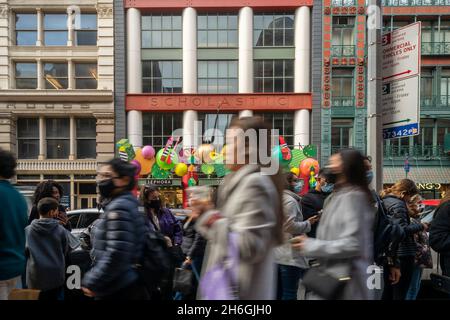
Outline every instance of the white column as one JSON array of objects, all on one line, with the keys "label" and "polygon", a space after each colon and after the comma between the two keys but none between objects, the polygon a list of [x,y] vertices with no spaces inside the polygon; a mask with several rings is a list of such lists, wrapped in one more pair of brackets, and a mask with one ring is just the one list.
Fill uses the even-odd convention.
[{"label": "white column", "polygon": [[183,149],[188,149],[193,147],[197,147],[197,142],[199,142],[194,139],[197,138],[194,134],[201,134],[201,132],[196,132],[195,126],[198,118],[197,111],[189,110],[188,110],[184,112],[183,117]]},{"label": "white column", "polygon": [[68,63],[68,89],[75,89],[75,75],[74,64],[71,58],[70,60],[69,58]]},{"label": "white column", "polygon": [[39,119],[39,152],[38,159],[40,160],[44,160],[46,157],[46,133],[45,118],[41,116]]},{"label": "white column", "polygon": [[37,37],[36,46],[40,46],[44,45],[44,41],[43,36],[44,35],[43,28],[44,27],[43,20],[43,13],[41,8],[37,8]]},{"label": "white column", "polygon": [[[306,6],[302,6],[295,11],[295,42],[294,89],[294,93],[309,93],[310,91],[311,38],[311,33],[310,24],[311,26],[310,8]],[[296,110],[294,117],[294,143],[296,146],[301,145],[306,145],[310,143],[310,117],[309,110]]]},{"label": "white column", "polygon": [[[129,8],[127,11],[127,93],[142,93],[142,71],[141,48],[141,14],[139,10],[135,8]],[[142,111],[128,111],[127,118],[127,122],[128,138],[131,144],[135,147],[142,147],[143,142],[142,139],[142,129],[143,125],[142,120]]]},{"label": "white column", "polygon": [[[239,27],[239,68],[238,72],[239,78],[239,93],[252,93],[254,89],[253,86],[253,10],[249,7],[240,8],[238,19]],[[244,110],[240,112],[239,117],[245,117],[252,116],[253,112],[250,110]]]},{"label": "white column", "polygon": [[[184,9],[182,14],[183,26],[183,93],[190,94],[197,93],[197,11],[193,8],[189,7]],[[196,143],[194,139],[195,135],[195,123],[197,120],[197,112],[193,110],[188,110],[183,113],[183,149],[195,147]]]},{"label": "white column", "polygon": [[194,8],[189,7],[184,9],[182,14],[183,26],[183,52],[183,93],[197,93],[197,14]]},{"label": "white column", "polygon": [[76,127],[75,118],[76,117],[72,116],[70,118],[70,126],[69,130],[70,134],[70,138],[69,147],[70,145],[69,152],[69,160],[74,160],[76,157]]},{"label": "white column", "polygon": [[43,71],[43,66],[42,61],[39,57],[37,60],[36,58],[37,76],[37,89],[45,89],[45,83]]},{"label": "white column", "polygon": [[73,46],[74,44],[74,21],[75,15],[73,11],[68,9],[67,12],[68,25],[67,23],[68,31],[68,37],[67,46]]}]

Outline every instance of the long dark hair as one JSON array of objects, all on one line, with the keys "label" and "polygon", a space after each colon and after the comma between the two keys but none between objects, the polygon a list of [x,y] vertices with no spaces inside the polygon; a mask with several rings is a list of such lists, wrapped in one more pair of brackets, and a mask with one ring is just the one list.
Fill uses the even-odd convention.
[{"label": "long dark hair", "polygon": [[58,183],[52,180],[46,180],[48,181],[41,182],[36,188],[34,194],[33,201],[33,205],[37,206],[38,202],[42,199],[48,197],[53,197],[53,187],[55,187],[58,189],[60,196],[61,199],[63,195],[63,190],[62,186]]},{"label": "long dark hair", "polygon": [[[264,144],[268,150],[263,150],[266,156],[271,154],[271,133],[270,135],[271,126],[260,117],[241,117],[243,118],[234,117],[231,121],[229,127],[234,127],[242,129],[245,132],[252,129],[256,131],[257,145],[260,149]],[[277,244],[282,244],[284,240],[283,237],[283,232],[282,228],[285,217],[283,211],[282,197],[285,184],[285,180],[280,167],[276,174],[269,175],[276,189],[277,193],[274,197],[277,197],[278,203],[278,207],[276,211],[276,227],[274,236]],[[250,153],[250,141],[245,138],[245,150],[238,150],[245,152],[247,161]],[[263,145],[260,140],[259,130],[267,130],[267,140]],[[258,165],[262,167],[271,165],[263,165],[259,156],[261,152],[257,152],[257,159]]]},{"label": "long dark hair", "polygon": [[345,178],[346,182],[342,185],[334,185],[337,190],[344,186],[353,186],[357,187],[363,191],[368,195],[369,200],[372,199],[371,193],[369,189],[368,184],[365,165],[364,164],[364,157],[359,151],[355,149],[350,148],[338,151],[341,157],[342,165],[342,174]]}]

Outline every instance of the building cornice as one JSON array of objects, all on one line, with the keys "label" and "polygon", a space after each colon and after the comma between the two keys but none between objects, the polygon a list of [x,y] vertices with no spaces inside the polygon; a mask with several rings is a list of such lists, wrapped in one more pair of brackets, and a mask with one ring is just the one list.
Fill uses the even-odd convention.
[{"label": "building cornice", "polygon": [[0,102],[34,102],[32,103],[41,102],[113,102],[113,90],[21,90],[23,89],[17,90],[11,89],[9,90],[0,90]]}]

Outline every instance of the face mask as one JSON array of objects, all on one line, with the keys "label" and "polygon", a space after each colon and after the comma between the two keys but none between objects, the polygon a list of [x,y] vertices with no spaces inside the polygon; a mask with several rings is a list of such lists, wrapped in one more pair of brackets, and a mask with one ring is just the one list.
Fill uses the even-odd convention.
[{"label": "face mask", "polygon": [[160,209],[161,207],[161,200],[159,199],[155,199],[157,200],[150,200],[148,204],[147,203],[148,208],[156,209]]},{"label": "face mask", "polygon": [[367,171],[366,174],[366,178],[369,185],[372,181],[374,177],[374,175],[373,171]]},{"label": "face mask", "polygon": [[298,181],[293,188],[293,192],[296,193],[302,192],[300,191],[303,189],[304,183],[303,181]]},{"label": "face mask", "polygon": [[104,198],[110,198],[112,194],[112,193],[116,187],[112,178],[110,179],[103,180],[97,183],[100,195]]},{"label": "face mask", "polygon": [[327,184],[321,187],[322,192],[327,193],[331,193],[333,190],[334,186],[335,185],[331,183],[327,183]]}]

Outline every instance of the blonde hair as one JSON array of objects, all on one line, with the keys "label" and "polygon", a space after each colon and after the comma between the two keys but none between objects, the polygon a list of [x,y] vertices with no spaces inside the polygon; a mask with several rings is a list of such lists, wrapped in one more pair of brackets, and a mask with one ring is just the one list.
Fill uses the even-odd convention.
[{"label": "blonde hair", "polygon": [[406,179],[402,179],[394,184],[393,186],[386,188],[385,189],[381,191],[380,195],[382,198],[388,196],[388,195],[392,195],[401,199],[402,199],[406,196],[408,196],[413,197],[413,196],[418,194],[418,190],[416,185],[412,180]]}]

